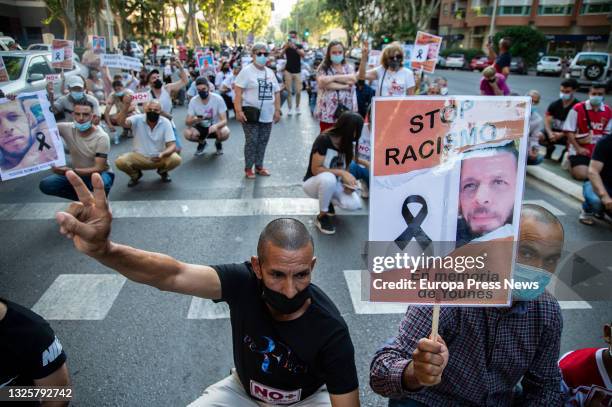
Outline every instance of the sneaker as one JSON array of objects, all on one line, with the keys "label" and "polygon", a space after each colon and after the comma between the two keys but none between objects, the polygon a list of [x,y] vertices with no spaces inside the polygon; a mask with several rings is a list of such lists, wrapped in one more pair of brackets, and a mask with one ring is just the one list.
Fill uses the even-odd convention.
[{"label": "sneaker", "polygon": [[287,113],[288,115],[289,116],[293,115],[293,109],[291,108],[289,108]]},{"label": "sneaker", "polygon": [[296,115],[301,115],[301,110],[300,112],[299,107],[296,107],[295,112]]},{"label": "sneaker", "polygon": [[168,172],[165,172],[161,173],[157,173],[160,175],[162,183],[168,183],[172,182],[172,181],[171,177],[170,177]]},{"label": "sneaker", "polygon": [[132,187],[133,187],[139,183],[139,179],[142,178],[143,174],[142,171],[139,170],[138,172],[138,176],[135,178],[131,178],[127,186],[131,188]]},{"label": "sneaker", "polygon": [[581,212],[579,216],[579,221],[583,224],[590,226],[592,226],[594,223],[593,215],[583,210],[581,210]]},{"label": "sneaker", "polygon": [[604,212],[597,212],[593,214],[594,217],[600,220],[604,220],[605,218]]},{"label": "sneaker", "polygon": [[368,199],[369,197],[369,188],[366,182],[361,181],[360,183],[361,185],[361,197],[364,199]]},{"label": "sneaker", "polygon": [[245,170],[245,177],[248,179],[254,179],[256,178],[255,174],[251,168]]},{"label": "sneaker", "polygon": [[222,143],[217,141],[218,142],[215,142],[216,151],[215,154],[216,155],[218,156],[223,154],[223,150]]},{"label": "sneaker", "polygon": [[196,151],[194,154],[196,156],[200,156],[204,154],[204,151],[206,147],[206,142],[202,143],[204,144],[198,144]]},{"label": "sneaker", "polygon": [[334,205],[330,202],[327,213],[327,215],[332,217],[336,215],[335,210],[335,209]]},{"label": "sneaker", "polygon": [[331,217],[326,215],[321,216],[317,215],[315,221],[315,225],[319,230],[321,233],[330,235],[335,233],[335,228],[331,220]]}]

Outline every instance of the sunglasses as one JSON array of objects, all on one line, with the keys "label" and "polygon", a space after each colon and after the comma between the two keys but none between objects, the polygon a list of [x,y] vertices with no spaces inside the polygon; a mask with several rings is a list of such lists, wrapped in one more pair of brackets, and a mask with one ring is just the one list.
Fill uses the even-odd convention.
[{"label": "sunglasses", "polygon": [[256,56],[267,56],[270,54],[267,52],[260,52],[256,53]]},{"label": "sunglasses", "polygon": [[403,59],[404,58],[400,55],[396,55],[390,58],[392,60],[398,61],[402,61]]}]

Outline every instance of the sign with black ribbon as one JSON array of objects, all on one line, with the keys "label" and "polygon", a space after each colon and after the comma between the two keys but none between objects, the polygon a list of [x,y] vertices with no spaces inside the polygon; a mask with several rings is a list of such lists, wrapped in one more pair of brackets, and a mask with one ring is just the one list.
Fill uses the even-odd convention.
[{"label": "sign with black ribbon", "polygon": [[[395,242],[399,248],[403,250],[410,241],[414,238],[421,248],[424,250],[429,246],[432,241],[429,237],[423,230],[421,226],[428,214],[428,209],[426,200],[421,195],[410,195],[403,201],[401,213],[403,218],[406,223],[407,227],[395,240]],[[417,203],[422,205],[417,214],[413,215],[408,205],[412,203]]]}]

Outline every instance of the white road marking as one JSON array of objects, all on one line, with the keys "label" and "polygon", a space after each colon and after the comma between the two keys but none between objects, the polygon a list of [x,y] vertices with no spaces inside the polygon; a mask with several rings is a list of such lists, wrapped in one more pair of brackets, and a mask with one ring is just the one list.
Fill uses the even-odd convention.
[{"label": "white road marking", "polygon": [[105,318],[127,278],[114,274],[60,274],[33,307],[32,310],[48,320],[101,320]]},{"label": "white road marking", "polygon": [[553,215],[558,216],[564,216],[567,214],[566,213],[557,208],[553,205],[544,200],[524,200],[523,203],[526,204],[533,204],[541,206],[550,211]]},{"label": "white road marking", "polygon": [[592,307],[588,302],[584,301],[558,301],[559,304],[561,309],[592,309]]},{"label": "white road marking", "polygon": [[[180,200],[140,201],[110,201],[113,214],[113,218],[153,218],[186,217],[190,218],[201,217],[267,216],[287,216],[314,215],[319,213],[318,201],[310,198],[251,198],[247,199]],[[22,203],[17,204],[0,204],[0,221],[7,220],[40,220],[53,219],[57,211],[65,211],[68,206],[67,203]],[[337,213],[344,215],[352,215],[363,216],[368,214],[367,202],[362,209],[355,211],[342,211],[339,207]]]},{"label": "white road marking", "polygon": [[229,306],[224,302],[216,303],[211,300],[209,300],[197,297],[193,297],[190,306],[187,317],[187,319],[222,319],[230,317]]}]

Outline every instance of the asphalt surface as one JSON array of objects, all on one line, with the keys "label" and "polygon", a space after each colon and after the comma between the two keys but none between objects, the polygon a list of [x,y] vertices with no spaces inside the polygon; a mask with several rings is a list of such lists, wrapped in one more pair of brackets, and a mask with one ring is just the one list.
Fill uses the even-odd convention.
[{"label": "asphalt surface", "polygon": [[[139,186],[127,189],[127,175],[118,172],[110,196],[111,202],[134,203],[136,213],[145,202],[177,201],[176,216],[137,215],[116,218],[113,223],[112,240],[148,250],[164,252],[183,261],[208,264],[245,261],[255,252],[258,234],[265,224],[282,214],[252,210],[247,204],[255,198],[270,198],[270,205],[282,198],[305,198],[301,185],[311,144],[318,133],[318,124],[309,116],[305,92],[299,116],[286,116],[274,127],[266,156],[266,164],[273,176],[249,181],[243,177],[243,132],[234,119],[230,121],[231,134],[223,156],[214,157],[210,145],[204,157],[192,157],[196,144],[184,142],[183,163],[174,173],[172,184],[162,184],[154,172],[147,172]],[[233,366],[229,318],[189,319],[192,297],[168,293],[127,281],[111,297],[107,312],[99,319],[50,320],[68,355],[68,363],[77,398],[73,406],[180,406],[195,400],[207,386],[225,377]],[[40,306],[41,298],[59,298],[56,305],[62,311],[61,301],[78,290],[56,290],[54,297],[48,292],[58,286],[58,277],[65,275],[84,275],[83,279],[117,275],[113,271],[78,253],[69,241],[61,237],[52,216],[29,220],[7,218],[1,209],[8,204],[61,203],[61,199],[45,196],[37,190],[38,181],[47,174],[36,174],[0,184],[0,296],[30,307]],[[368,385],[369,362],[378,346],[396,333],[401,314],[356,314],[343,271],[362,269],[361,251],[368,232],[366,211],[355,216],[337,216],[337,235],[323,236],[313,225],[313,214],[296,216],[308,225],[314,237],[318,260],[313,279],[335,302],[349,326],[355,347],[362,406],[386,406],[386,400],[373,394]],[[612,227],[608,224],[586,227],[577,222],[579,203],[529,178],[525,190],[525,200],[541,200],[557,209],[569,240],[581,242],[611,240]],[[561,352],[584,347],[603,346],[601,326],[610,319],[611,302],[588,302],[589,309],[565,309]],[[230,200],[244,206],[244,215],[189,217],[179,203],[188,199],[195,205],[217,205],[219,200]],[[559,78],[510,77],[509,87],[521,94],[532,88],[540,89],[544,102],[552,101],[558,91]],[[469,72],[440,71],[448,79],[451,94],[477,94],[478,74]],[[112,147],[111,159],[130,149],[131,140],[122,140],[121,144]],[[178,107],[175,111],[180,130],[186,109]],[[82,304],[98,301],[102,305],[103,299],[81,299]]]}]

